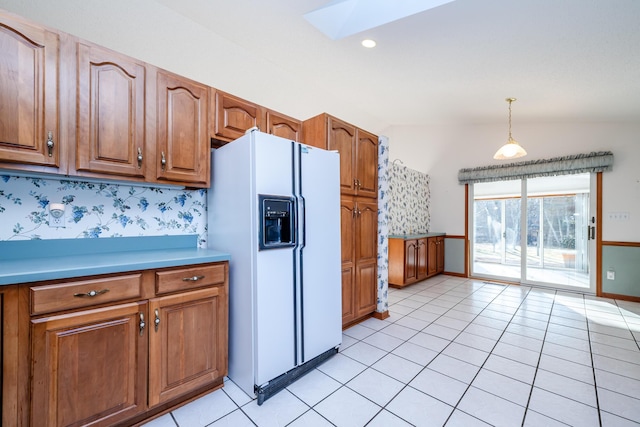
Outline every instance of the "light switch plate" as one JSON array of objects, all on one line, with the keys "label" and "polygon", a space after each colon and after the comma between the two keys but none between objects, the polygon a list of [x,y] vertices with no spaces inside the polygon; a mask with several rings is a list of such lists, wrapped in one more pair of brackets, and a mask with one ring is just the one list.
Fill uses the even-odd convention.
[{"label": "light switch plate", "polygon": [[607,271],[607,279],[610,280],[615,280],[615,272],[613,271]]}]

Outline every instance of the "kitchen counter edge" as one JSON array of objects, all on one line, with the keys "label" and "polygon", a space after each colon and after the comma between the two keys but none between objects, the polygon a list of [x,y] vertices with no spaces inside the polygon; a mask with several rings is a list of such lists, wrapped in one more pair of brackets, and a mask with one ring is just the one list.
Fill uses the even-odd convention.
[{"label": "kitchen counter edge", "polygon": [[388,236],[389,239],[393,238],[396,239],[412,240],[415,239],[425,238],[441,236],[446,236],[446,233],[438,232],[430,232],[426,233],[404,234],[393,234]]},{"label": "kitchen counter edge", "polygon": [[[124,238],[122,249],[113,251],[89,250],[81,254],[65,251],[66,242],[60,241],[61,250],[54,256],[45,256],[36,249],[38,244],[34,242],[35,249],[30,256],[20,258],[12,257],[8,259],[4,257],[0,257],[0,286],[36,282],[133,271],[192,265],[230,260],[230,255],[216,250],[197,248],[195,239],[185,239],[177,240],[165,235],[165,239],[155,239],[153,249],[148,244],[136,245],[138,238]],[[3,252],[8,249],[7,242],[0,242]],[[103,239],[92,239],[94,244]],[[148,239],[139,241],[143,243],[149,243]],[[109,239],[112,247],[114,242]]]}]

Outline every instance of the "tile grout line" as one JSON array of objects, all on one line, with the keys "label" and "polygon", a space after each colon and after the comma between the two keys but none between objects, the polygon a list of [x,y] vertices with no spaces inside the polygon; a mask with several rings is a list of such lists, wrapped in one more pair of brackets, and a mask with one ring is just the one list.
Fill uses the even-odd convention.
[{"label": "tile grout line", "polygon": [[[554,296],[548,316],[547,323],[542,341],[542,346],[538,356],[538,360],[532,381],[531,388],[528,400],[527,400],[525,416],[522,422],[522,427],[523,427],[526,419],[526,415],[529,411],[529,407],[535,386],[535,381],[537,376],[540,369],[540,361],[542,357],[544,347],[548,331],[549,325],[551,322],[551,318],[553,311],[553,309],[556,304],[557,291],[558,290],[554,291]],[[540,414],[549,418],[562,423],[567,424],[545,414]]]},{"label": "tile grout line", "polygon": [[[485,420],[481,420],[473,415],[459,409],[458,406],[460,402],[471,386],[472,382],[473,382],[491,354],[506,331],[506,329],[510,323],[510,320],[496,341],[490,352],[489,350],[488,354],[487,358],[479,368],[475,375],[467,385],[467,387],[458,400],[455,405],[451,405],[445,402],[419,390],[417,390],[449,406],[453,406],[453,411],[449,415],[445,421],[445,425],[447,423],[455,411],[458,410],[470,416],[483,422]],[[455,337],[451,339],[449,343],[439,352],[437,356],[432,359],[412,380],[416,377],[426,369],[428,369],[428,367],[433,360],[442,354],[454,341],[476,318],[480,316],[483,311],[509,288],[508,285],[495,284],[491,282],[484,282],[483,288],[486,284],[494,285],[503,286],[503,289],[492,298],[490,302],[488,302],[482,310],[474,316],[472,320],[468,322],[467,326],[458,332]],[[465,299],[482,289],[482,288],[479,288],[462,299],[443,313],[440,316],[430,323],[430,325],[435,323],[439,319],[445,316],[446,313],[454,309],[458,305]],[[526,298],[526,295],[518,305],[518,309]],[[457,379],[441,373],[443,375],[458,381]],[[511,320],[515,315],[517,308],[511,316]],[[445,354],[445,356],[451,357],[459,361],[459,359]],[[403,389],[409,387],[409,383],[407,383]],[[529,289],[526,294],[527,296],[532,289]],[[450,291],[441,294],[441,296],[446,294]],[[464,281],[463,283],[459,284],[456,288],[462,284],[465,283]],[[499,396],[495,396],[501,399],[503,398]],[[513,403],[513,402],[507,400],[508,402]],[[465,363],[469,362],[461,361]],[[434,371],[439,373],[439,371]],[[476,349],[473,347],[469,347],[472,348]],[[525,411],[526,413],[526,406]]]},{"label": "tile grout line", "polygon": [[[596,369],[593,356],[593,350],[591,340],[591,335],[589,321],[590,323],[589,314],[587,309],[587,305],[584,299],[584,294],[583,297],[583,303],[585,307],[585,311],[587,332],[588,337],[590,358],[592,367],[593,378],[594,382],[594,388],[596,400],[596,406],[598,417],[598,421],[600,426],[602,426],[602,418],[600,406],[600,399],[598,391],[598,385],[596,373]],[[628,329],[628,325],[625,320],[625,324]],[[618,307],[617,304],[616,302],[616,307]]]},{"label": "tile grout line", "polygon": [[[455,338],[455,336],[453,339],[449,340],[450,342],[428,363],[410,380],[390,399],[388,403],[384,405],[378,413],[370,420],[366,423],[368,424],[381,412],[386,409],[388,412],[408,423],[411,424],[411,423],[403,418],[397,414],[394,413],[387,409],[386,408],[387,404],[391,402],[395,398],[404,390],[409,386],[410,388],[409,383],[412,381],[426,369],[427,369],[429,364],[436,358],[443,353],[444,350],[452,343]],[[406,340],[404,340],[403,344],[407,342],[419,333],[420,333],[429,326],[442,317],[449,311],[454,307],[459,304],[461,303],[459,302],[453,306],[447,309],[444,313],[440,314],[437,318],[430,322],[429,325],[425,326],[426,327],[419,331],[410,338]],[[432,398],[439,401],[448,406],[452,406],[447,403],[440,400],[428,394],[416,389],[412,386],[415,390]],[[445,421],[445,425],[446,424],[453,413],[456,409],[457,405],[456,403],[456,406],[453,406],[453,409]],[[445,292],[444,292],[437,297],[422,305],[421,307],[428,304],[434,300],[445,294],[449,292],[449,291]],[[465,281],[464,281],[455,286],[453,289],[454,289],[467,282]],[[492,301],[506,289],[507,288],[505,288],[492,299]],[[464,299],[476,292],[477,290],[463,298]],[[347,387],[351,390],[357,393],[357,391],[353,390],[350,388],[345,384],[343,385]],[[401,317],[407,317],[410,313],[406,314]],[[462,329],[456,336],[456,337],[462,333]],[[443,282],[438,282],[440,283],[435,283],[434,286],[438,285],[439,284]],[[479,312],[474,318],[474,319],[479,316]],[[419,309],[420,308],[415,308],[417,309],[412,310],[412,312]],[[387,354],[391,354],[392,350],[387,353]],[[415,295],[419,293],[420,292],[412,294]],[[397,321],[392,323],[390,324],[395,324]],[[410,298],[411,297],[407,297],[403,299]],[[441,337],[438,337],[434,335],[435,337],[439,338]],[[396,347],[394,349],[399,347],[400,345]],[[443,374],[441,374],[447,376],[449,375]],[[477,419],[479,418],[473,417]],[[374,369],[375,371],[375,368],[371,368]],[[432,313],[435,314],[437,313]],[[432,349],[427,349],[430,350]],[[409,359],[404,359],[407,360]]]}]

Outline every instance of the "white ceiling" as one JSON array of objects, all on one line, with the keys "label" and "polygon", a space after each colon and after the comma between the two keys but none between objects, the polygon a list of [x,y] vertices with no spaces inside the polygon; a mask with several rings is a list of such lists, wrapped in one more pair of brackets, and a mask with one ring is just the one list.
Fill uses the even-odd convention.
[{"label": "white ceiling", "polygon": [[[353,111],[352,118],[366,116],[377,123],[375,133],[388,126],[506,122],[508,107],[505,97],[514,97],[519,100],[513,104],[514,127],[516,122],[579,121],[640,121],[640,0],[459,0],[338,40],[332,40],[310,24],[303,15],[327,4],[329,0],[156,0],[244,49],[267,60],[275,66],[306,79],[310,88],[328,93],[343,107]],[[365,49],[359,44],[363,38],[373,38],[379,45],[374,49]]]}]

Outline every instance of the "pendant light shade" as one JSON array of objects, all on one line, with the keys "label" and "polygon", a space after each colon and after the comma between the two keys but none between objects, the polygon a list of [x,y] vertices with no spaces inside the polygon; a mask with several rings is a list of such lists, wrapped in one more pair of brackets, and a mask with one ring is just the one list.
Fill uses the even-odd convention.
[{"label": "pendant light shade", "polygon": [[516,141],[512,138],[511,127],[511,103],[517,100],[514,98],[506,98],[506,100],[509,104],[509,130],[508,141],[494,154],[493,158],[498,160],[502,160],[511,159],[522,157],[527,155],[526,150]]}]

